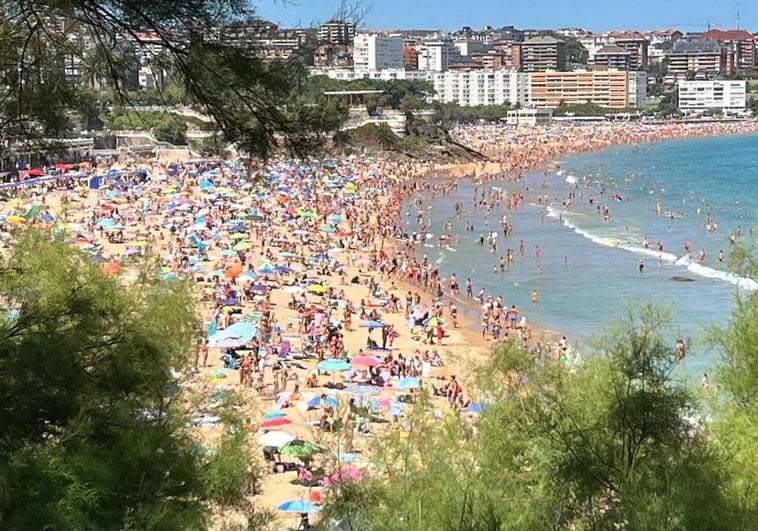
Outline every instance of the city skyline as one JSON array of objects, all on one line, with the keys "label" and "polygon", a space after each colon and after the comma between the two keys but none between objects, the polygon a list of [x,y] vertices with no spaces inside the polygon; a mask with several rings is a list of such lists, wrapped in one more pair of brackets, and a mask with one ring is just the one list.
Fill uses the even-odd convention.
[{"label": "city skyline", "polygon": [[[684,32],[706,31],[708,23],[712,28],[733,29],[737,24],[737,1],[715,2],[711,0],[671,0],[665,3],[654,0],[639,0],[633,4],[633,13],[629,3],[621,0],[581,0],[568,4],[560,0],[532,0],[527,4],[510,5],[505,11],[497,0],[472,0],[466,3],[467,9],[462,11],[460,3],[452,0],[417,0],[413,2],[398,0],[382,0],[377,2],[362,4],[367,13],[359,23],[360,29],[436,29],[452,31],[466,25],[478,30],[485,25],[496,27],[511,25],[521,28],[551,29],[577,27],[599,32],[620,29],[648,30],[675,27]],[[328,20],[340,10],[341,0],[290,0],[286,2],[279,0],[258,0],[254,5],[259,16],[286,27],[306,27]],[[740,28],[753,32],[758,31],[758,2],[743,2],[740,6]]]}]

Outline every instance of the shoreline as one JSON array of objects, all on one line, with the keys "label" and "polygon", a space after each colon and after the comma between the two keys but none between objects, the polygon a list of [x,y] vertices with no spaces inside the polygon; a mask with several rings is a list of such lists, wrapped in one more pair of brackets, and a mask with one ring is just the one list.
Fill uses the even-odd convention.
[{"label": "shoreline", "polygon": [[[197,298],[197,309],[205,324],[217,323],[222,330],[241,316],[270,313],[266,321],[254,320],[261,332],[254,341],[264,347],[262,361],[247,372],[227,367],[217,346],[199,350],[197,367],[186,369],[182,382],[193,392],[205,394],[230,387],[242,397],[241,411],[248,423],[251,444],[257,444],[259,419],[266,410],[281,412],[292,422],[283,429],[300,439],[322,442],[331,450],[369,452],[372,438],[325,431],[318,426],[322,411],[301,407],[303,402],[325,393],[339,402],[336,414],[348,422],[348,395],[332,386],[338,378],[346,387],[361,379],[316,371],[317,359],[297,360],[302,367],[273,368],[282,342],[291,338],[293,349],[304,352],[310,339],[324,344],[313,347],[320,357],[350,359],[362,354],[427,359],[438,353],[446,365],[439,371],[461,376],[466,398],[473,400],[477,393],[469,378],[472,368],[489,355],[496,342],[479,334],[481,306],[464,294],[451,296],[446,279],[441,279],[443,320],[450,320],[449,303],[452,299],[458,308],[458,328],[446,324],[441,344],[423,342],[423,333],[411,334],[403,306],[390,310],[385,301],[418,293],[422,305],[434,310],[435,285],[410,279],[409,268],[421,273],[423,249],[402,239],[406,205],[417,194],[427,206],[432,197],[466,179],[482,185],[494,179],[507,179],[505,198],[522,173],[551,168],[560,157],[650,141],[640,131],[659,135],[662,131],[628,125],[513,129],[484,126],[469,128],[459,134],[486,136],[491,144],[514,146],[497,160],[448,164],[374,160],[369,154],[348,160],[326,159],[310,164],[285,161],[238,170],[230,164],[189,163],[171,174],[167,165],[151,163],[151,182],[138,183],[138,177],[123,177],[131,182],[97,190],[82,188],[58,189],[58,182],[18,189],[19,202],[39,203],[67,225],[72,244],[120,266],[125,279],[135,271],[132,254],[153,254],[164,263],[161,276],[186,279]],[[313,492],[291,482],[292,475],[269,472],[261,480],[264,494],[255,496],[255,504],[272,509],[287,499],[308,497]],[[373,313],[400,333],[388,351],[367,350],[368,338],[381,341],[381,332],[358,324]],[[539,341],[555,340],[562,334],[526,321],[531,341],[521,345],[525,351]],[[202,445],[212,448],[223,425],[204,424],[191,428]],[[411,374],[402,369],[388,379],[377,398],[389,402],[405,391],[395,387],[401,375]],[[222,301],[231,290],[243,293],[251,278],[264,289],[243,295],[231,305]],[[112,241],[102,222],[123,224],[121,241]],[[450,381],[431,371],[423,383],[441,387]],[[637,140],[610,144],[600,133],[627,132],[614,137]],[[311,293],[302,277],[318,282],[327,293]],[[280,399],[296,385],[300,386],[300,400]],[[434,400],[440,411],[454,411],[443,396]],[[207,241],[204,259],[190,237]],[[198,413],[212,419],[213,409],[204,404],[198,407]],[[324,455],[322,465],[334,469],[334,455]],[[758,133],[758,122],[750,121],[748,133]],[[330,330],[333,320],[341,323],[336,337]],[[725,128],[712,127],[710,137],[724,133]],[[151,208],[136,207],[138,194]],[[296,297],[302,300],[301,308],[290,306]],[[225,274],[234,267],[247,274]],[[306,385],[316,370],[315,385]],[[192,268],[183,258],[197,260]],[[274,266],[283,270],[264,274]],[[388,428],[378,424],[377,432]],[[355,312],[344,311],[349,304]]]},{"label": "shoreline", "polygon": [[[595,137],[595,142],[575,144],[557,143],[549,144],[550,159],[535,157],[524,159],[520,150],[502,152],[489,150],[488,154],[500,154],[499,158],[495,160],[457,164],[436,165],[425,178],[433,183],[446,183],[463,180],[479,185],[498,179],[513,183],[518,181],[522,173],[556,172],[565,158],[598,152],[611,148],[623,146],[635,146],[662,142],[683,141],[711,137],[758,134],[758,120],[736,120],[727,122],[705,122],[711,126],[692,131],[692,126],[702,126],[702,122],[677,122],[675,127],[667,123],[654,124],[635,122],[624,124],[614,124],[609,128],[605,123],[596,128],[590,124],[578,125],[581,129],[623,131],[632,134],[611,139],[604,137]],[[480,347],[492,348],[496,342],[482,340],[477,332],[479,328],[477,315],[482,313],[476,299],[468,300],[462,296],[453,296],[446,288],[442,299],[454,301],[467,318],[467,325]],[[555,341],[567,333],[540,322],[536,327],[529,325],[535,336],[545,341]],[[482,130],[494,130],[499,129],[516,133],[534,131],[500,126],[476,126]],[[435,187],[431,187],[420,194],[427,205],[440,190]],[[578,127],[568,124],[563,124],[559,127],[546,127],[551,131],[562,128],[573,132]],[[423,240],[415,248],[415,255],[417,259],[424,254]],[[409,202],[410,195],[406,194],[405,202]],[[398,223],[403,223],[402,212]],[[528,145],[519,148],[529,149]]]}]

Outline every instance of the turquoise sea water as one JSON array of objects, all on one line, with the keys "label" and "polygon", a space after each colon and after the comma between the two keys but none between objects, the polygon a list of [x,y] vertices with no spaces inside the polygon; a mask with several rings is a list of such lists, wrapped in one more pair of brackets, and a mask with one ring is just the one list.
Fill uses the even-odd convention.
[{"label": "turquoise sea water", "polygon": [[[561,161],[559,172],[525,174],[521,183],[489,182],[479,187],[479,193],[493,186],[524,193],[524,201],[508,216],[514,232],[505,240],[500,229],[500,218],[507,213],[504,206],[488,213],[489,230],[498,231],[496,253],[472,243],[483,233],[486,237],[485,210],[473,207],[474,184],[461,181],[457,193],[426,202],[420,207],[431,223],[429,230],[434,236],[418,251],[439,264],[443,279],[455,273],[462,287],[467,276],[471,277],[475,294],[483,286],[488,294],[502,294],[508,304],[515,304],[532,324],[566,334],[571,342],[579,344],[630,307],[650,300],[672,308],[674,324],[672,336],[692,339],[685,370],[698,375],[711,369],[716,355],[700,340],[704,325],[726,325],[737,290],[756,288],[756,280],[736,278],[718,258],[720,250],[729,255],[731,232],[739,230],[743,242],[754,242],[758,234],[758,134],[664,142],[614,148]],[[460,238],[450,249],[436,247],[436,237],[445,232],[444,221],[452,222],[451,236]],[[403,228],[410,233],[417,228],[418,206],[408,206]],[[510,247],[516,258],[503,274],[492,269]],[[465,204],[460,221],[455,216],[454,203]],[[573,188],[574,196],[570,209],[562,204]],[[689,240],[692,260],[684,257],[684,242]],[[610,218],[605,221],[598,205],[610,208]],[[529,298],[536,289],[541,301],[533,306]],[[538,196],[548,194],[548,207],[538,202]],[[466,221],[474,222],[474,232],[465,231]],[[519,253],[520,239],[524,241],[525,255]],[[701,248],[705,253],[705,261],[697,261]],[[539,265],[534,246],[541,246]],[[671,277],[685,277],[693,281],[674,281]],[[663,253],[656,250],[659,240],[664,245]],[[644,272],[639,271],[640,260],[644,260]],[[643,246],[644,237],[649,241],[649,249]]]}]

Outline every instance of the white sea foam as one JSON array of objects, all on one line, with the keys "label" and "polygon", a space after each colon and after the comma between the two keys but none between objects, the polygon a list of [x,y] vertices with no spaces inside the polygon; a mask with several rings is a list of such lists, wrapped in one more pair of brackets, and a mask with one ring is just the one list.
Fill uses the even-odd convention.
[{"label": "white sea foam", "polygon": [[715,269],[695,260],[683,256],[676,261],[677,265],[685,266],[691,272],[701,277],[720,280],[727,282],[749,291],[754,291],[758,289],[758,281],[753,279],[739,276],[733,273]]},{"label": "white sea foam", "polygon": [[685,256],[679,257],[673,254],[639,246],[615,238],[601,237],[583,229],[578,228],[574,223],[557,209],[549,206],[547,209],[548,217],[562,220],[562,224],[576,233],[598,245],[620,248],[626,251],[656,259],[660,258],[664,262],[684,267],[693,274],[705,278],[721,280],[750,291],[758,290],[758,281],[753,279],[739,276],[732,273],[712,268],[701,263],[691,260]]}]

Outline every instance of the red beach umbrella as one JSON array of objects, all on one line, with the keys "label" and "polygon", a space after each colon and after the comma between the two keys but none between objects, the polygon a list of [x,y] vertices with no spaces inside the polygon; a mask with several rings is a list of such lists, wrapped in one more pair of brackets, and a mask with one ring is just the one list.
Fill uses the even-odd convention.
[{"label": "red beach umbrella", "polygon": [[291,424],[292,422],[291,420],[285,417],[279,417],[273,418],[260,423],[259,426],[261,428],[271,428]]}]

